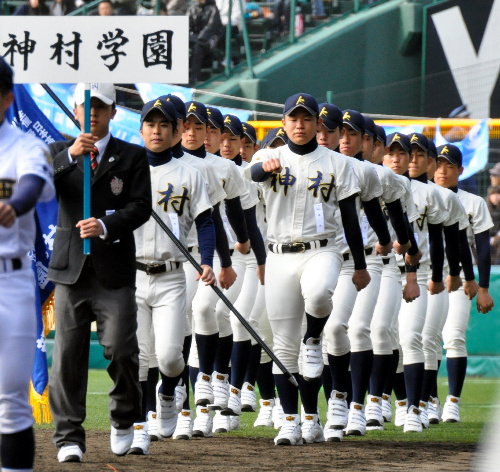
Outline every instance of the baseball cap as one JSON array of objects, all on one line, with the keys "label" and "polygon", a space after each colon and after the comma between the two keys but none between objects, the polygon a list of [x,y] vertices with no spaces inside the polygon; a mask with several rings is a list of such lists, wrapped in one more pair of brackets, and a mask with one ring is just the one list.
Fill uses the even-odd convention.
[{"label": "baseball cap", "polygon": [[187,119],[190,116],[195,116],[198,121],[203,124],[208,122],[208,117],[206,108],[204,104],[200,102],[194,101],[190,101],[185,103],[185,115]]},{"label": "baseball cap", "polygon": [[263,149],[270,146],[276,139],[280,139],[284,142],[285,146],[288,142],[288,138],[285,131],[283,127],[278,127],[270,130],[263,139],[261,143],[261,148]]},{"label": "baseball cap", "polygon": [[363,115],[364,123],[365,134],[366,134],[371,137],[376,137],[376,130],[375,126],[376,126],[372,118]]},{"label": "baseball cap", "polygon": [[176,111],[174,106],[171,102],[167,102],[165,99],[160,98],[147,102],[143,107],[141,113],[141,124],[145,120],[148,114],[154,110],[159,110],[165,117],[168,121],[175,122],[177,118]]},{"label": "baseball cap", "polygon": [[5,85],[9,87],[12,87],[13,83],[13,71],[11,67],[10,67],[2,56],[0,56],[0,84]]},{"label": "baseball cap", "polygon": [[437,147],[437,154],[438,158],[442,157],[452,164],[459,166],[457,167],[462,167],[462,154],[460,150],[457,146],[451,144],[448,144]]},{"label": "baseball cap", "polygon": [[224,127],[229,129],[232,134],[236,136],[243,137],[244,135],[244,130],[242,126],[242,124],[238,117],[234,116],[236,115],[226,114],[228,115],[224,115]]},{"label": "baseball cap", "polygon": [[489,170],[490,175],[496,176],[500,176],[500,162],[498,162],[493,168]]},{"label": "baseball cap", "polygon": [[318,105],[316,99],[312,96],[308,94],[303,93],[299,93],[289,97],[286,101],[284,107],[283,115],[288,115],[298,108],[302,107],[312,115],[318,115],[319,113]]},{"label": "baseball cap", "polygon": [[242,122],[242,126],[244,133],[245,137],[248,137],[253,143],[257,143],[257,138],[255,129],[253,126],[246,122]]},{"label": "baseball cap", "polygon": [[390,148],[393,143],[399,143],[405,151],[410,152],[411,148],[410,138],[408,136],[398,132],[394,133],[392,133],[387,136],[386,141],[386,146]]},{"label": "baseball cap", "polygon": [[429,144],[428,145],[428,140],[426,136],[420,133],[413,133],[410,137],[410,141],[411,145],[415,144],[419,146],[423,151],[428,152]]},{"label": "baseball cap", "polygon": [[[116,102],[116,91],[114,85],[109,83],[90,83],[90,93],[91,97],[97,98],[107,105],[111,105]],[[74,98],[76,105],[80,105],[84,103],[85,99],[85,83],[78,83],[75,89]]]},{"label": "baseball cap", "polygon": [[356,131],[361,132],[365,132],[365,123],[363,115],[357,111],[348,109],[343,112],[343,124],[346,125],[346,124]]},{"label": "baseball cap", "polygon": [[437,159],[437,151],[436,146],[433,140],[429,139],[428,138],[428,142],[429,148],[428,147],[429,156],[435,159]]},{"label": "baseball cap", "polygon": [[173,94],[169,94],[167,95],[159,97],[163,99],[164,99],[168,102],[171,102],[174,106],[176,110],[177,114],[177,119],[184,119],[186,116],[186,109],[183,100],[177,96]]},{"label": "baseball cap", "polygon": [[378,125],[375,125],[376,133],[376,139],[381,142],[385,145],[386,141],[386,134],[385,130],[382,126]]},{"label": "baseball cap", "polygon": [[211,106],[206,106],[206,109],[208,117],[209,124],[214,127],[218,129],[222,130],[224,126],[224,119],[222,114],[218,108]]},{"label": "baseball cap", "polygon": [[342,116],[342,111],[335,105],[326,102],[318,105],[319,113],[319,117],[323,119],[323,124],[328,130],[333,130],[340,126],[341,127],[343,123]]}]

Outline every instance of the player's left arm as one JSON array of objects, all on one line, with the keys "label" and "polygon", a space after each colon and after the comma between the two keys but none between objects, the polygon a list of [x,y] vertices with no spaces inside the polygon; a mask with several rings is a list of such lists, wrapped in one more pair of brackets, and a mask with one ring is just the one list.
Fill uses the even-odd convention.
[{"label": "player's left arm", "polygon": [[197,274],[196,280],[200,279],[207,285],[211,285],[216,283],[216,279],[213,270],[212,271],[216,239],[215,234],[215,226],[211,214],[211,210],[206,210],[199,214],[195,219],[195,223],[197,231],[201,260],[200,264],[203,269],[203,274]]},{"label": "player's left arm", "polygon": [[264,270],[266,259],[266,253],[264,241],[260,230],[257,223],[256,214],[256,206],[251,207],[251,208],[244,210],[248,233],[252,249],[257,260],[258,267],[257,274],[262,285],[264,284]]},{"label": "player's left arm", "polygon": [[443,230],[445,243],[445,251],[449,266],[449,274],[446,281],[447,291],[450,292],[458,290],[462,283],[460,275],[460,247],[459,226],[458,222],[451,225],[443,226]]},{"label": "player's left arm", "polygon": [[477,296],[476,303],[478,312],[485,314],[492,310],[494,303],[489,291],[489,283],[491,267],[491,251],[489,235],[489,230],[484,231],[474,235],[477,254],[477,263],[479,275],[479,290]]},{"label": "player's left arm", "polygon": [[431,294],[438,294],[444,290],[443,275],[444,256],[443,233],[442,224],[432,224],[428,223],[429,245],[429,251],[432,268],[431,280],[429,282],[429,290]]},{"label": "player's left arm", "polygon": [[368,221],[370,225],[375,232],[378,238],[376,253],[385,256],[389,254],[392,248],[392,244],[388,226],[381,207],[380,202],[378,197],[368,201],[363,201],[363,208]]}]

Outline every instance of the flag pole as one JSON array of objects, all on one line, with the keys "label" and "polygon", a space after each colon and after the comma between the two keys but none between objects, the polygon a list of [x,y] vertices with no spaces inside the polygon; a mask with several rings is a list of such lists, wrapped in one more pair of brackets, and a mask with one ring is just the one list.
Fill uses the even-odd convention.
[{"label": "flag pole", "polygon": [[[83,200],[83,219],[85,220],[91,218],[91,174],[90,153],[86,153],[84,156],[84,177]],[[90,89],[90,84],[86,82],[85,87],[84,116],[84,133],[91,133],[90,124],[90,104],[91,100]],[[90,238],[83,239],[83,248],[84,254],[90,254]]]}]

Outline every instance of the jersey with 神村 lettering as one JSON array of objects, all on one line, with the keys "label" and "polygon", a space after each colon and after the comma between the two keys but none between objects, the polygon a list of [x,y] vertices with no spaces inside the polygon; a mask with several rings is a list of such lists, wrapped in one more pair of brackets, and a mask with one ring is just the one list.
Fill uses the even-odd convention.
[{"label": "jersey with \u795e\u6751 lettering", "polygon": [[260,150],[255,154],[251,163],[245,170],[245,176],[250,180],[252,166],[274,158],[279,159],[282,169],[280,173],[273,174],[265,181],[260,184],[266,204],[266,214],[268,225],[267,239],[272,243],[281,243],[306,242],[328,238],[335,239],[340,227],[335,217],[339,201],[356,194],[361,191],[352,166],[346,157],[339,154],[340,158],[332,159],[332,151],[320,146],[312,152],[302,156],[292,152],[287,145],[278,148]]},{"label": "jersey with \u795e\u6751 lettering", "polygon": [[[10,199],[15,192],[16,185],[21,177],[30,174],[35,175],[46,181],[38,201],[43,202],[50,201],[55,195],[52,173],[52,167],[49,162],[50,158],[49,150],[42,141],[25,133],[12,125],[5,119],[0,127],[0,202]],[[32,248],[36,230],[35,220],[33,216],[35,208],[18,217],[10,228],[0,226],[0,258],[15,258],[25,256]]]},{"label": "jersey with \u795e\u6751 lettering", "polygon": [[[196,217],[205,211],[212,208],[208,195],[205,181],[201,172],[177,159],[173,159],[166,164],[154,167],[150,166],[153,208],[184,246],[186,243],[187,237]],[[151,217],[146,223],[134,231],[136,250],[136,259],[142,261],[173,261],[182,262],[187,260],[183,254]]]}]

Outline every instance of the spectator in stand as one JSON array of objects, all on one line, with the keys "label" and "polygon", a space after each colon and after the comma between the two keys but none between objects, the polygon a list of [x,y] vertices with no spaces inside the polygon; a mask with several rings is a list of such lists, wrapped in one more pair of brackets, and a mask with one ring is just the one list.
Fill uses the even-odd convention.
[{"label": "spectator in stand", "polygon": [[191,52],[190,83],[193,84],[199,81],[203,60],[204,58],[209,57],[216,48],[223,33],[223,29],[219,11],[214,0],[197,0],[188,10],[190,33],[189,39]]},{"label": "spectator in stand", "polygon": [[492,187],[499,186],[500,184],[500,162],[499,161],[493,168],[489,170],[490,176],[491,185]]},{"label": "spectator in stand", "polygon": [[189,4],[189,0],[167,0],[166,2],[166,6],[167,14],[172,16],[177,15],[185,15],[188,10]]},{"label": "spectator in stand", "polygon": [[113,4],[110,0],[104,0],[99,3],[97,12],[98,16],[112,16],[114,15],[114,11]]},{"label": "spectator in stand", "polygon": [[324,5],[323,0],[312,0],[312,19],[315,20],[322,20],[327,18],[327,16],[324,9]]},{"label": "spectator in stand", "polygon": [[[232,28],[231,35],[236,35],[242,31],[242,17],[239,2],[237,1],[232,1],[231,20],[231,24]],[[222,24],[224,28],[224,34],[228,23],[229,3],[232,0],[216,0],[216,4],[219,11],[220,16]],[[246,3],[247,2],[243,2],[244,8]]]},{"label": "spectator in stand", "polygon": [[66,15],[76,9],[75,0],[54,0],[51,6],[49,11],[51,16],[62,16]]},{"label": "spectator in stand", "polygon": [[27,16],[38,15],[50,15],[49,8],[45,3],[45,0],[30,0],[22,5],[12,14],[15,15]]},{"label": "spectator in stand", "polygon": [[[489,186],[486,202],[487,202],[488,209],[492,218],[494,225],[490,230],[491,256],[492,264],[496,265],[500,265],[500,186]],[[500,180],[500,176],[496,178]]]}]

